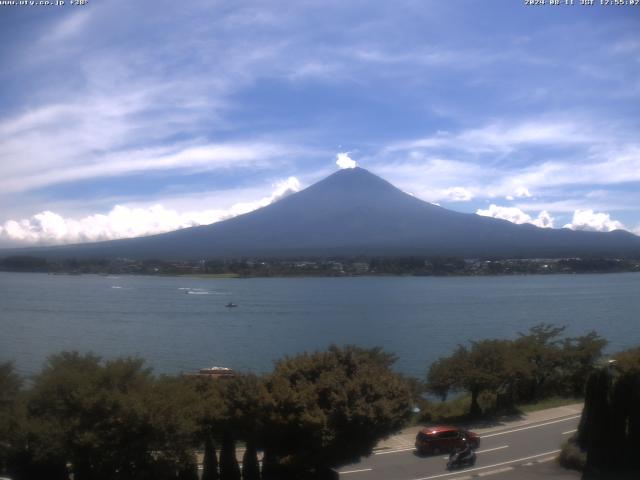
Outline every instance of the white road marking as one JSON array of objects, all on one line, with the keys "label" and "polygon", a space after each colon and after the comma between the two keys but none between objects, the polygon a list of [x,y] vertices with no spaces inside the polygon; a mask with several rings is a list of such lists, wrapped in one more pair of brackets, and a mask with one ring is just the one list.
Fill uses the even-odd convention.
[{"label": "white road marking", "polygon": [[577,429],[572,429],[574,430],[565,431],[567,432],[562,432],[562,435],[565,435],[573,433],[577,431]]},{"label": "white road marking", "polygon": [[[483,470],[490,468],[498,467],[515,463],[522,462],[536,458],[554,454],[560,452],[560,450],[555,450],[521,458],[486,466],[468,469],[464,472],[470,472],[474,471]],[[431,480],[431,479],[447,477],[449,476],[458,474],[458,472],[451,472],[448,473],[414,479],[412,480]]]},{"label": "white road marking", "polygon": [[[416,448],[414,447],[408,447],[406,448],[398,449],[379,452],[374,453],[374,455],[383,455],[387,454],[398,453],[414,450]],[[508,445],[504,445],[506,446],[502,446],[489,449],[481,450],[480,450],[475,453],[484,453],[492,451],[501,449],[508,448]],[[442,458],[448,459],[448,457],[444,457]]]},{"label": "white road marking", "polygon": [[477,454],[481,453],[485,453],[493,451],[498,450],[504,449],[509,447],[509,445],[503,445],[505,446],[501,446],[488,449],[480,450],[476,452]]},{"label": "white road marking", "polygon": [[515,468],[510,466],[509,467],[505,467],[485,472],[478,473],[478,477],[480,477],[501,473],[512,470]]},{"label": "white road marking", "polygon": [[[510,447],[507,445],[503,445],[505,446],[501,446],[483,450],[480,450],[476,451],[476,454],[491,452],[492,451],[504,449]],[[449,456],[445,456],[447,457],[442,457],[446,460],[450,459],[449,458]]]},{"label": "white road marking", "polygon": [[555,460],[556,458],[556,456],[552,456],[547,458],[541,459],[536,460],[537,463],[544,463]]},{"label": "white road marking", "polygon": [[565,418],[548,422],[520,428],[515,429],[507,431],[490,434],[482,435],[481,438],[487,438],[495,436],[507,434],[520,431],[536,428],[566,421],[572,420],[580,417],[582,415],[577,415]]},{"label": "white road marking", "polygon": [[341,471],[337,472],[341,475],[346,474],[358,473],[363,472],[372,471],[372,468],[366,468],[368,469],[364,469],[345,471]]},{"label": "white road marking", "polygon": [[407,447],[409,448],[398,449],[380,452],[374,453],[374,455],[383,455],[387,454],[403,452],[413,450],[416,448],[414,447]]}]

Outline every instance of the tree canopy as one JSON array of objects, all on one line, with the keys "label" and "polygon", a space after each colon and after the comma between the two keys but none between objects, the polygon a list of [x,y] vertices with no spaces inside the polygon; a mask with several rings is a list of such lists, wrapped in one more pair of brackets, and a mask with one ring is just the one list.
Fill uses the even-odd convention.
[{"label": "tree canopy", "polygon": [[501,406],[513,405],[517,401],[534,401],[552,395],[581,395],[586,377],[593,371],[607,341],[594,332],[578,337],[562,338],[565,328],[542,323],[534,326],[526,333],[522,333],[514,340],[482,340],[469,342],[469,346],[459,345],[451,355],[440,359],[432,364],[427,374],[427,390],[443,399],[452,391],[466,391],[471,395],[470,414],[475,415],[480,413],[478,398],[485,391],[502,400]]},{"label": "tree canopy", "polygon": [[[403,426],[410,413],[412,398],[410,383],[390,369],[396,358],[378,349],[333,346],[326,351],[286,358],[277,363],[272,373],[262,377],[241,373],[222,379],[182,376],[154,376],[143,360],[136,358],[102,359],[96,355],[65,352],[51,356],[27,389],[21,390],[21,380],[10,364],[0,364],[0,474],[8,474],[16,480],[40,479],[67,480],[72,472],[76,480],[156,480],[171,479],[192,480],[197,477],[195,452],[205,451],[202,478],[226,480],[257,479],[261,474],[257,458],[258,448],[265,451],[262,475],[266,480],[270,468],[293,477],[300,474],[310,478],[325,469],[355,460],[370,453],[377,441]],[[236,452],[236,442],[243,442],[246,448],[241,473]]]},{"label": "tree canopy", "polygon": [[27,402],[33,448],[40,459],[44,459],[58,470],[65,470],[67,463],[71,463],[75,479],[135,479],[156,477],[158,469],[179,471],[188,463],[193,463],[190,447],[194,445],[192,440],[195,423],[188,407],[193,404],[193,399],[186,398],[176,379],[155,379],[142,360],[135,358],[122,358],[104,362],[98,357],[90,354],[82,355],[76,352],[65,352],[50,357],[42,372],[35,378]]},{"label": "tree canopy", "polygon": [[380,349],[363,349],[352,346],[341,348],[332,345],[327,351],[300,355],[282,360],[276,364],[275,370],[267,379],[271,411],[268,417],[267,445],[279,457],[295,462],[294,467],[311,466],[335,466],[355,461],[364,455],[370,454],[377,441],[401,428],[410,415],[412,403],[409,385],[390,369],[396,358]]}]

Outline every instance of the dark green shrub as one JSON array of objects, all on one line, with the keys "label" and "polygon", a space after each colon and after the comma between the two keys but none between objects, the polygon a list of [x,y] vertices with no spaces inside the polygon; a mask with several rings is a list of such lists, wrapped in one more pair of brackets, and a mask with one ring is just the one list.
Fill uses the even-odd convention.
[{"label": "dark green shrub", "polygon": [[586,453],[582,451],[573,438],[563,444],[558,458],[559,464],[565,468],[582,472],[586,466]]}]

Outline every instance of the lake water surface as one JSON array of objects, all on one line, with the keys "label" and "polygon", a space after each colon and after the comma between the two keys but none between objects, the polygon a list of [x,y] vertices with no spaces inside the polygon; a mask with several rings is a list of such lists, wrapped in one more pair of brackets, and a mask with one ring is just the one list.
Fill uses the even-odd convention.
[{"label": "lake water surface", "polygon": [[[270,371],[276,358],[306,350],[322,349],[332,343],[382,347],[398,356],[397,371],[423,377],[429,364],[441,356],[451,353],[457,344],[471,339],[512,338],[541,321],[567,326],[568,335],[580,335],[594,329],[610,341],[609,352],[640,344],[640,273],[617,274],[434,278],[416,277],[208,279],[177,277],[62,275],[0,273],[0,361],[12,360],[21,374],[37,373],[47,355],[64,350],[92,351],[105,357],[140,355],[159,373],[176,373],[216,365],[257,372]],[[225,308],[228,301],[238,304],[238,308]]]}]

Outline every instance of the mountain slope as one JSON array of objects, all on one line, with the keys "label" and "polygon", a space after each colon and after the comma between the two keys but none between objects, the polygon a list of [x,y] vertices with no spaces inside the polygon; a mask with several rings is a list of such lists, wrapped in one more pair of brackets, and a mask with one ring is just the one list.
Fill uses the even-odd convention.
[{"label": "mountain slope", "polygon": [[160,235],[90,244],[32,249],[30,253],[50,256],[156,258],[168,259],[252,256],[274,256],[278,257],[338,255],[403,255],[418,254],[435,256],[488,257],[560,257],[594,255],[623,257],[640,256],[640,237],[621,231],[606,233],[543,229],[530,225],[516,225],[503,220],[456,212],[425,202],[403,192],[384,180],[361,168],[338,171],[306,189],[259,210],[211,225],[184,229]]}]

